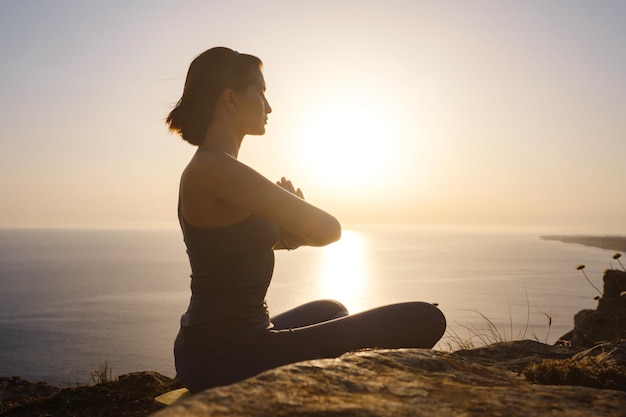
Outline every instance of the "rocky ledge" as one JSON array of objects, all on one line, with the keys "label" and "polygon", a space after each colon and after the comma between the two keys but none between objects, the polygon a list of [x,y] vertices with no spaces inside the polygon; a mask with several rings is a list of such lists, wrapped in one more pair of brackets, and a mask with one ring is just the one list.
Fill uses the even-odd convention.
[{"label": "rocky ledge", "polygon": [[576,316],[574,330],[563,337],[558,345],[551,346],[528,340],[495,344],[483,348],[457,351],[451,353],[414,349],[360,351],[346,354],[339,358],[309,361],[282,367],[230,386],[208,390],[187,398],[158,413],[154,417],[245,416],[528,416],[626,416],[626,298],[621,295],[626,287],[626,272],[608,269],[604,276],[604,292],[596,310],[584,310]]},{"label": "rocky ledge", "polygon": [[624,415],[626,379],[623,370],[626,344],[616,344],[605,347],[607,352],[621,351],[620,360],[613,360],[614,353],[608,353],[603,358],[593,353],[591,357],[610,368],[621,368],[621,380],[609,389],[600,389],[581,386],[541,385],[531,383],[524,377],[523,370],[533,362],[542,363],[547,356],[558,363],[569,360],[574,364],[581,364],[589,356],[575,348],[543,345],[532,340],[499,344],[476,350],[451,353],[412,349],[364,351],[346,354],[339,358],[302,362],[271,371],[237,384],[205,391],[183,400],[158,413],[153,417],[240,416],[452,416],[611,416]]},{"label": "rocky ledge", "polygon": [[[574,329],[559,344],[552,346],[528,340],[500,343],[476,349],[445,352],[415,349],[370,350],[348,353],[338,358],[309,361],[278,368],[233,385],[209,390],[186,398],[171,406],[156,412],[152,417],[249,416],[366,416],[595,416],[626,416],[626,299],[620,295],[626,288],[626,272],[608,270],[604,277],[604,292],[596,310],[585,310],[576,316]],[[157,409],[151,400],[157,395],[177,387],[176,381],[148,372],[120,376],[116,382],[47,392],[44,386],[31,386],[31,391],[41,397],[23,399],[0,412],[0,416],[146,416]],[[16,401],[15,393],[8,386],[0,386],[0,397],[5,405],[8,397]]]}]

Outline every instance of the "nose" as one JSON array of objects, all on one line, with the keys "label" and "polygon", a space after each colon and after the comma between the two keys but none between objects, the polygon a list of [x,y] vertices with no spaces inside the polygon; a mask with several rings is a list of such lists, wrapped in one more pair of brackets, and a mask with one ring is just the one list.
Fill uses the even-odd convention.
[{"label": "nose", "polygon": [[266,114],[268,114],[272,112],[272,109],[267,99],[267,98],[264,97],[265,105],[265,110]]}]

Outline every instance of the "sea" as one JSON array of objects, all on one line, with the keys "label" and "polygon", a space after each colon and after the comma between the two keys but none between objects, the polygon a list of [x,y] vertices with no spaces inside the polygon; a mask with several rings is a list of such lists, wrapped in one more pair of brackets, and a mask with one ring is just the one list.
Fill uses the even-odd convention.
[{"label": "sea", "polygon": [[[345,228],[340,241],[326,247],[277,252],[274,277],[267,296],[271,315],[279,313],[311,300],[329,298],[341,301],[353,313],[391,303],[417,300],[436,303],[447,317],[448,330],[435,349],[451,350],[503,340],[531,339],[552,344],[573,327],[573,317],[581,309],[595,309],[597,292],[586,280],[583,271],[594,285],[601,289],[603,271],[614,266],[615,251],[540,239],[541,231],[500,227],[477,227],[405,225],[352,225]],[[151,370],[175,377],[172,347],[178,329],[180,316],[186,309],[189,298],[190,270],[180,231],[175,229],[142,230],[28,229],[0,229],[0,376],[15,376],[62,386],[90,383],[93,372],[107,365],[114,376],[131,372]],[[580,264],[586,265],[584,271],[575,269]]]}]

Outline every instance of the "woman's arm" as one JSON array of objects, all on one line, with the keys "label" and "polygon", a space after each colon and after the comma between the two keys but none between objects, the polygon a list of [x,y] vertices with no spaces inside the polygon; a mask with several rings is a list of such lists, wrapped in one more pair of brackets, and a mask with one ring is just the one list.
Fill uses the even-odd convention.
[{"label": "woman's arm", "polygon": [[[273,183],[254,170],[227,154],[219,152],[204,152],[195,156],[199,159],[188,176],[191,192],[207,193],[228,203],[233,206],[262,217],[278,225],[288,233],[284,234],[285,238],[301,238],[301,244],[313,246],[323,246],[338,240],[341,235],[341,227],[336,218],[300,198],[290,182],[281,179],[281,185]],[[284,242],[287,247],[292,242]]]},{"label": "woman's arm", "polygon": [[[292,250],[302,246],[307,245],[306,239],[292,232],[281,227],[280,230],[280,236],[279,240],[274,247],[274,249],[283,249]],[[291,181],[286,179],[285,176],[275,183],[280,187],[286,190],[304,200],[304,196],[300,188],[295,189]]]}]

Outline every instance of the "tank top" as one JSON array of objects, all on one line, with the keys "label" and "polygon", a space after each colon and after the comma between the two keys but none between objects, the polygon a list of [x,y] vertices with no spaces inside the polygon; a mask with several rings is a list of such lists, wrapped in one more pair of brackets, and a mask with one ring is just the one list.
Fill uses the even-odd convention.
[{"label": "tank top", "polygon": [[271,281],[274,265],[274,255],[273,248],[279,237],[279,226],[255,215],[250,215],[240,222],[226,227],[205,229],[192,226],[184,220],[179,198],[178,215],[191,267],[191,299],[187,311],[181,318],[181,329],[176,340],[176,346],[184,349],[196,351],[232,349],[244,347],[253,343],[272,327],[265,300],[267,290]]}]

